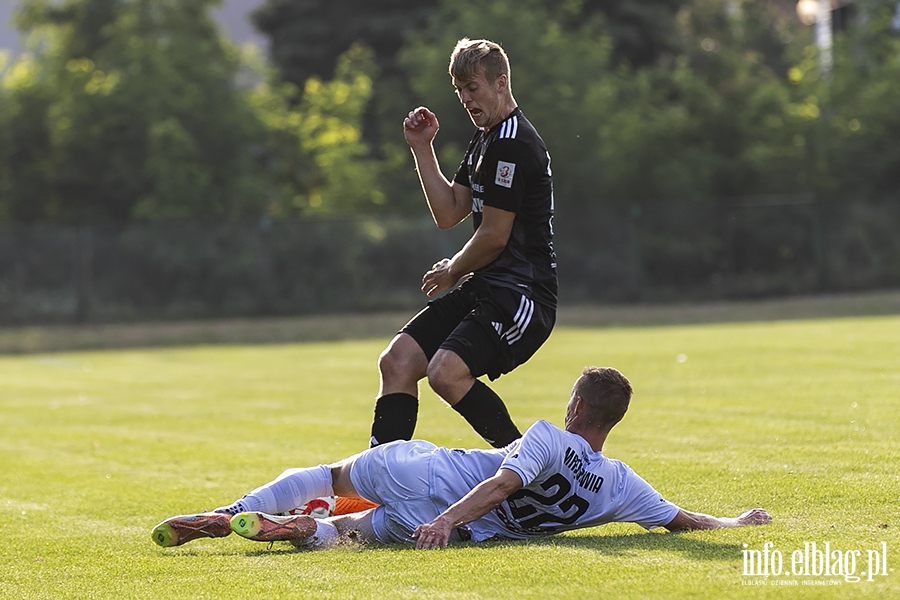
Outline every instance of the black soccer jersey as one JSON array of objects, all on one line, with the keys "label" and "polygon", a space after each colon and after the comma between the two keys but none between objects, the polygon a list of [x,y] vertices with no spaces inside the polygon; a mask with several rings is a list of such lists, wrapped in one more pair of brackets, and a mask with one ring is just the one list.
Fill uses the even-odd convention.
[{"label": "black soccer jersey", "polygon": [[472,189],[472,210],[475,230],[481,225],[484,205],[517,213],[508,243],[499,257],[474,273],[491,284],[518,289],[542,305],[557,308],[557,291],[556,258],[552,243],[554,202],[549,153],[542,139],[520,109],[516,108],[505,120],[488,130],[478,129],[453,180]]}]

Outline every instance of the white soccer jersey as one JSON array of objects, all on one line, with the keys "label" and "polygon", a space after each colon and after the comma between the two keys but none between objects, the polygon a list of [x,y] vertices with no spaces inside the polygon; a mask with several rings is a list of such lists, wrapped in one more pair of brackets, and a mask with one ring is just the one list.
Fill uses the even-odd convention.
[{"label": "white soccer jersey", "polygon": [[504,448],[496,450],[463,450],[438,449],[432,461],[430,476],[433,497],[442,503],[453,504],[480,482],[494,475],[502,467],[518,473],[524,487],[483,517],[467,525],[475,542],[498,536],[516,539],[542,536],[567,530],[596,526],[611,522],[635,522],[648,529],[668,524],[677,515],[678,507],[666,500],[629,467],[620,461],[604,457],[601,452],[595,452],[581,436],[564,431],[545,421],[538,421],[527,430],[523,437]]}]

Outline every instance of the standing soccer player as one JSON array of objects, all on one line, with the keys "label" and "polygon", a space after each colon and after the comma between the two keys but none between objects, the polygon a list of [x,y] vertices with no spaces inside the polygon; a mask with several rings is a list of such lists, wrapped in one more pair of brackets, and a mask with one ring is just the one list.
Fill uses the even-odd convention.
[{"label": "standing soccer player", "polygon": [[404,136],[412,151],[423,190],[434,221],[441,230],[454,227],[472,213],[474,234],[458,253],[437,262],[422,278],[422,289],[430,298],[463,282],[457,289],[432,301],[397,334],[379,358],[380,384],[370,446],[413,437],[418,409],[418,382],[426,376],[433,390],[468,421],[479,435],[494,447],[502,447],[521,436],[500,397],[477,378],[486,374],[492,381],[528,360],[549,336],[555,322],[557,302],[556,258],[552,243],[554,202],[549,154],[540,136],[518,107],[512,95],[509,62],[504,50],[495,42],[464,39],[459,41],[451,56],[449,70],[457,95],[477,129],[452,182],[443,176],[432,145],[440,125],[435,114],[424,107],[415,108],[404,121]]}]

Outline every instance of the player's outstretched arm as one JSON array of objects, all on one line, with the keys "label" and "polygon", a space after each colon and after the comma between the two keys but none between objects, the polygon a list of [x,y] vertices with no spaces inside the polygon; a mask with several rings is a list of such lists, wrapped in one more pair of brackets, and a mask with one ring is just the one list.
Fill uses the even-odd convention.
[{"label": "player's outstretched arm", "polygon": [[754,508],[736,517],[716,517],[701,513],[695,513],[681,509],[672,521],[664,527],[670,531],[705,530],[723,528],[729,528],[767,524],[773,521],[771,517],[763,508]]},{"label": "player's outstretched arm", "polygon": [[412,536],[416,541],[416,549],[446,548],[451,532],[455,528],[475,520],[486,514],[513,493],[522,487],[522,480],[518,474],[509,469],[501,468],[496,475],[484,481],[474,488],[469,493],[430,522],[418,526]]}]

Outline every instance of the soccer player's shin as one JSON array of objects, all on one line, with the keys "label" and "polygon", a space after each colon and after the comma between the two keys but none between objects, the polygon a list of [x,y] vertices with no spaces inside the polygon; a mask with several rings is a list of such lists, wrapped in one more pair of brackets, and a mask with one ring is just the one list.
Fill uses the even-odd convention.
[{"label": "soccer player's shin", "polygon": [[467,393],[453,408],[462,415],[481,437],[495,448],[503,447],[522,436],[512,420],[505,405],[500,397],[486,385],[477,379],[474,385]]},{"label": "soccer player's shin", "polygon": [[315,498],[334,495],[332,484],[331,468],[326,465],[301,469],[287,469],[277,479],[254,490],[231,505],[217,509],[216,512],[223,512],[234,515],[238,513],[255,511],[272,514],[286,513]]},{"label": "soccer player's shin", "polygon": [[371,447],[397,440],[411,440],[417,423],[418,399],[412,395],[398,392],[386,394],[376,401],[375,413],[370,442]]}]

